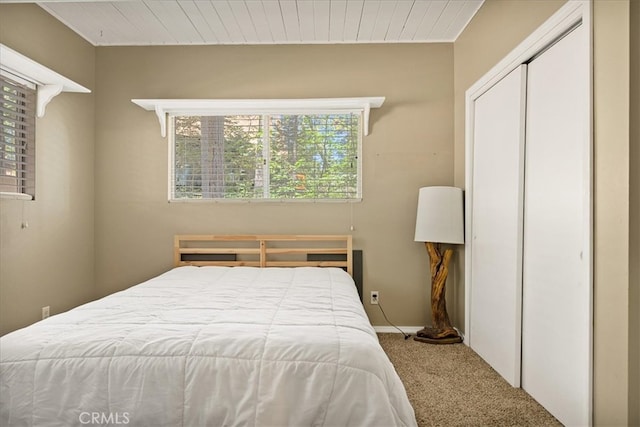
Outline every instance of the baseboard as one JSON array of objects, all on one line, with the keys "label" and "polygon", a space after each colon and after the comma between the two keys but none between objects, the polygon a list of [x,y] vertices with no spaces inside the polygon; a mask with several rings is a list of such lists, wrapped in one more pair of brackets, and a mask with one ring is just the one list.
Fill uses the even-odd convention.
[{"label": "baseboard", "polygon": [[[374,326],[374,330],[378,333],[402,333],[394,327],[390,326]],[[399,329],[406,333],[410,334],[414,334],[425,326],[399,326]]]}]

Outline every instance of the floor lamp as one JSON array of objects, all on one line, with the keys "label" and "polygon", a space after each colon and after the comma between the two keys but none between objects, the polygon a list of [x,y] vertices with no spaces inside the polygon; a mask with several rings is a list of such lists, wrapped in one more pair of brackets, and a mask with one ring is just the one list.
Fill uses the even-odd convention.
[{"label": "floor lamp", "polygon": [[436,344],[448,344],[462,342],[462,338],[452,326],[447,313],[445,295],[445,286],[448,273],[448,265],[453,253],[452,249],[448,248],[442,253],[441,248],[442,244],[464,244],[463,217],[463,194],[461,189],[454,187],[424,187],[419,190],[419,195],[415,235],[415,241],[424,242],[430,258],[432,325],[419,330],[414,340]]}]

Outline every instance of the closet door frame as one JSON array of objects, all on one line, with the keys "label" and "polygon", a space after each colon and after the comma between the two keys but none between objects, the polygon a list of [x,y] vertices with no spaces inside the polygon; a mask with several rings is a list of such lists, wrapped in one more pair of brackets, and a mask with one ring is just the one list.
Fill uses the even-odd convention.
[{"label": "closet door frame", "polygon": [[585,256],[590,267],[588,272],[589,294],[589,324],[590,348],[588,373],[589,377],[589,424],[592,424],[593,416],[593,95],[592,0],[569,1],[471,87],[465,92],[465,201],[467,209],[465,224],[465,330],[467,336],[464,342],[468,345],[472,339],[470,323],[472,303],[471,299],[473,283],[471,272],[473,254],[471,245],[473,233],[472,226],[473,190],[474,106],[477,99],[505,76],[543,51],[552,43],[580,23],[588,30],[584,32],[583,41],[588,47],[589,79],[588,92],[589,108],[585,122],[588,126],[585,144],[585,188],[589,189],[586,201],[585,212],[587,227],[584,238],[589,244]]}]

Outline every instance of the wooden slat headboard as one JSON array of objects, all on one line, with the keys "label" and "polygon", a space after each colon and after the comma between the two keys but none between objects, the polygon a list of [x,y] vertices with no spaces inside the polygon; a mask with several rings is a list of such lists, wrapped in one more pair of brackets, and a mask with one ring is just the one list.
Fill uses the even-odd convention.
[{"label": "wooden slat headboard", "polygon": [[[298,267],[302,266],[333,267],[345,268],[349,274],[353,276],[353,259],[352,236],[348,235],[176,235],[174,242],[174,266],[190,265],[201,266],[244,266],[267,267]],[[332,254],[345,260],[315,260],[309,254]]]}]

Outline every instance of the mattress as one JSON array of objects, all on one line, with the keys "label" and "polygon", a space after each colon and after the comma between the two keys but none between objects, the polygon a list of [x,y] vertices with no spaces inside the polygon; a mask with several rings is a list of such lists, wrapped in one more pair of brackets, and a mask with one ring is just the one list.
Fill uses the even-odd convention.
[{"label": "mattress", "polygon": [[146,282],[0,337],[0,425],[33,426],[111,425],[166,426],[416,426],[414,413],[399,377],[378,342],[377,337],[364,312],[351,277],[340,268],[305,268],[200,267],[181,266]]}]

